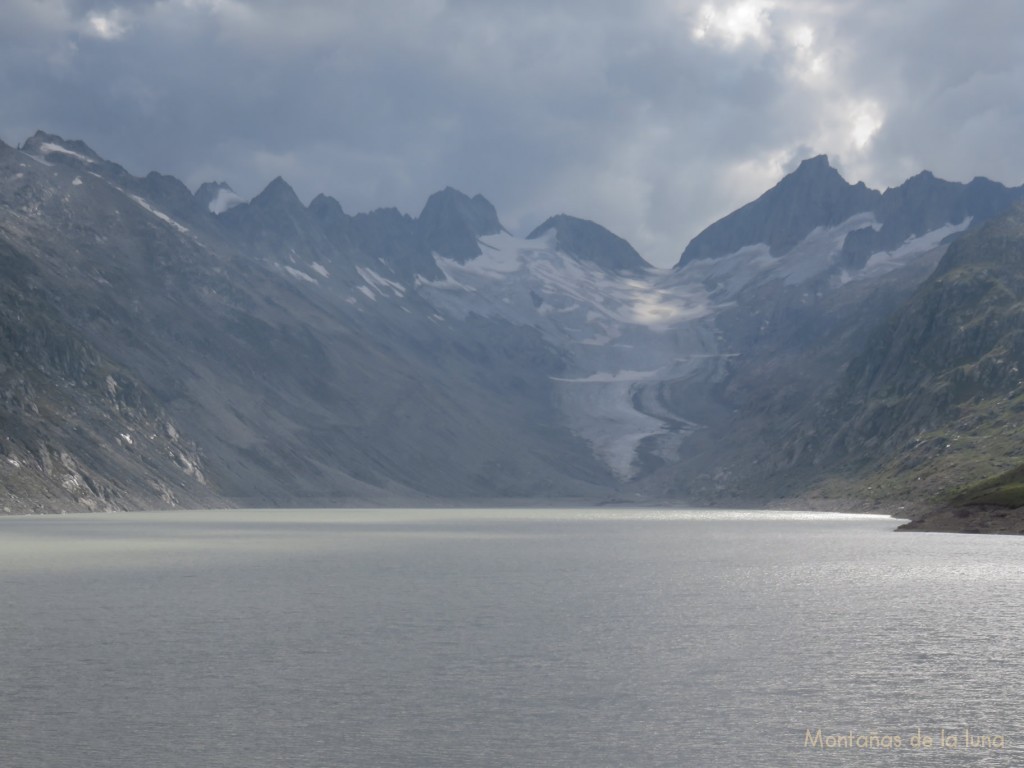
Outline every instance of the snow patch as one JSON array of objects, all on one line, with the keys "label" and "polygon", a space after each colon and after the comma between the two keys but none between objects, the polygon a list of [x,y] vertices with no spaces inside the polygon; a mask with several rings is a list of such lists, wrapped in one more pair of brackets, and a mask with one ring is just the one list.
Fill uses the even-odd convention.
[{"label": "snow patch", "polygon": [[888,252],[879,252],[870,256],[863,269],[853,275],[853,279],[863,279],[877,277],[909,263],[914,257],[938,247],[945,238],[967,229],[972,221],[972,217],[967,217],[958,224],[949,224],[916,237],[911,236],[898,248]]},{"label": "snow patch", "polygon": [[312,262],[311,267],[315,272],[325,278],[327,278],[330,276],[328,270],[323,266],[317,262]]},{"label": "snow patch", "polygon": [[476,289],[468,286],[453,279],[447,275],[443,278],[436,281],[429,281],[420,275],[416,275],[414,282],[414,287],[418,288],[427,287],[431,290],[444,290],[472,292]]},{"label": "snow patch", "polygon": [[72,186],[80,186],[84,183],[80,177],[76,176],[71,182]]},{"label": "snow patch", "polygon": [[376,295],[368,286],[362,285],[364,286],[358,286],[357,289],[358,290],[371,300],[374,301],[376,300]]},{"label": "snow patch", "polygon": [[[501,316],[510,320],[532,325],[538,313],[572,314],[589,315],[592,322],[595,315],[617,322],[656,328],[666,328],[677,322],[707,315],[711,310],[705,293],[699,285],[661,285],[665,271],[654,270],[640,278],[628,278],[604,270],[595,264],[580,262],[568,255],[551,249],[550,238],[523,240],[507,234],[480,237],[480,242],[487,247],[483,254],[464,264],[438,256],[436,260],[445,277],[440,282],[417,281],[428,293],[454,289],[481,294],[478,302],[489,306],[492,302],[484,295],[508,287],[515,294],[507,310],[482,307],[473,310],[480,314]],[[544,302],[538,310],[538,298]]]},{"label": "snow patch", "polygon": [[95,164],[94,160],[80,153],[71,150],[58,144],[50,142],[45,142],[39,145],[40,152],[44,157],[50,154],[62,154],[73,157],[83,162],[90,164]]},{"label": "snow patch", "polygon": [[170,225],[182,234],[188,234],[189,230],[165,214],[157,210],[150,205],[142,198],[133,194],[127,195],[142,208],[143,208],[159,219]]},{"label": "snow patch", "polygon": [[610,373],[596,373],[586,377],[572,379],[568,378],[550,377],[556,381],[575,383],[595,383],[632,382],[649,380],[657,375],[660,369],[650,371],[631,371],[627,370]]},{"label": "snow patch", "polygon": [[748,245],[724,256],[689,262],[678,274],[681,280],[698,281],[707,286],[717,301],[730,300],[740,291],[753,284],[779,278],[787,285],[801,285],[833,269],[841,253],[844,241],[849,232],[867,227],[877,230],[882,226],[871,212],[864,212],[853,216],[833,227],[817,227],[795,246],[783,254],[773,256],[768,245],[764,243]]},{"label": "snow patch", "polygon": [[317,280],[304,272],[301,271],[290,266],[284,265],[283,268],[288,274],[297,279],[314,284],[318,284]]},{"label": "snow patch", "polygon": [[380,295],[385,295],[385,291],[389,290],[398,296],[404,296],[406,292],[405,287],[394,281],[386,279],[371,269],[362,267],[355,267],[360,276],[368,285],[373,287]]}]

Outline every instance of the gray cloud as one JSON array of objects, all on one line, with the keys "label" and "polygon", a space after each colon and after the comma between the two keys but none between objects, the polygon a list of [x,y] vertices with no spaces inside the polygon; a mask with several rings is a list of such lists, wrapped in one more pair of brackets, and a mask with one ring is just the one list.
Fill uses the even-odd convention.
[{"label": "gray cloud", "polygon": [[416,215],[429,193],[448,184],[492,199],[507,226],[521,232],[559,211],[595,219],[625,237],[653,262],[672,264],[688,240],[707,224],[765,190],[800,157],[826,151],[848,178],[884,188],[924,168],[953,180],[985,175],[1012,184],[1024,180],[1024,158],[1012,149],[1024,126],[1023,5],[1009,0],[971,6],[956,0],[749,0],[517,3],[422,0],[366,3],[319,0],[181,0],[97,3],[62,0],[8,0],[0,40],[0,97],[5,105],[0,135],[12,143],[41,128],[82,140],[138,174],[154,169],[177,175],[193,187],[208,179],[227,180],[246,198],[281,173],[306,200],[323,190],[353,212],[391,204]]}]

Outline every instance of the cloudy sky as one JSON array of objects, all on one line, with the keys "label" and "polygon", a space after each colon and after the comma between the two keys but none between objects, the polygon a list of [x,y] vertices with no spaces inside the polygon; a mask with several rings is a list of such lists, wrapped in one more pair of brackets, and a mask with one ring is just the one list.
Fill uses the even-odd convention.
[{"label": "cloudy sky", "polygon": [[152,169],[174,174],[194,188],[204,180],[227,180],[244,198],[257,194],[276,174],[286,177],[306,203],[319,191],[334,195],[350,213],[391,205],[416,216],[430,193],[447,185],[490,198],[507,228],[522,235],[550,214],[564,212],[596,220],[632,242],[650,261],[671,265],[690,238],[711,222],[760,194],[804,157],[825,152],[848,179],[882,189],[926,168],[945,178],[964,181],[981,174],[1014,185],[1024,182],[1024,5],[1018,0],[543,0],[133,0],[100,4],[73,0],[3,0],[0,46],[0,138],[14,145],[40,129],[83,141],[140,176]]}]

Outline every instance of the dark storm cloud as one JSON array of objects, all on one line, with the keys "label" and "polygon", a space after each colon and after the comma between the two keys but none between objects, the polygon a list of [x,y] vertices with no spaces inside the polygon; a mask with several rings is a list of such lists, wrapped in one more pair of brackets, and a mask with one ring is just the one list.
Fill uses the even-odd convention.
[{"label": "dark storm cloud", "polygon": [[885,187],[925,167],[955,180],[982,174],[1014,184],[1024,180],[1024,161],[1012,151],[1024,124],[1022,26],[1024,6],[1012,1],[970,5],[954,0],[867,1],[749,0],[614,2],[297,2],[285,0],[173,0],[108,3],[8,0],[0,41],[0,97],[4,102],[3,138],[18,142],[38,127],[80,139],[139,174],[154,169],[175,174],[194,187],[206,179],[226,179],[244,196],[255,195],[272,176],[283,174],[306,200],[321,190],[335,195],[350,212],[391,204],[416,215],[428,194],[448,184],[492,198],[508,227],[522,231],[561,210],[597,220],[631,240],[650,259],[669,264],[700,228],[758,194],[807,153],[828,152],[848,177]]}]

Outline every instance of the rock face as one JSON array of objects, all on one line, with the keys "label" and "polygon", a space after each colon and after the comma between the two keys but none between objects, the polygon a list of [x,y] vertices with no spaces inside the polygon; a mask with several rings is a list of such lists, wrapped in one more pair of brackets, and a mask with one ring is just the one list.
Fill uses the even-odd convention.
[{"label": "rock face", "polygon": [[957,185],[923,174],[884,194],[846,183],[822,156],[808,161],[757,200],[708,228],[689,246],[676,270],[653,270],[627,242],[592,222],[559,214],[521,239],[504,230],[491,203],[448,188],[430,197],[418,218],[389,209],[351,215],[325,194],[305,206],[283,178],[243,202],[223,182],[204,184],[194,195],[176,179],[156,173],[138,179],[82,144],[38,132],[19,149],[0,144],[0,475],[4,506],[12,511],[228,505],[627,502],[751,503],[810,494],[860,497],[883,476],[892,480],[880,501],[921,493],[906,477],[952,478],[1007,468],[1018,446],[1015,409],[1024,410],[1020,381],[1020,211],[999,218],[1022,193],[983,179]]},{"label": "rock face", "polygon": [[549,218],[530,233],[526,239],[536,239],[553,231],[555,235],[555,246],[563,252],[579,259],[590,261],[605,269],[618,272],[625,271],[641,271],[650,268],[650,264],[644,260],[629,243],[596,223],[563,214]]},{"label": "rock face", "polygon": [[428,252],[437,252],[462,263],[480,255],[479,237],[497,234],[504,231],[493,205],[481,195],[471,198],[449,187],[430,196],[417,221],[417,227],[419,238]]},{"label": "rock face", "polygon": [[11,512],[201,505],[217,498],[205,481],[203,461],[194,442],[177,433],[172,417],[150,390],[133,373],[106,356],[55,310],[44,288],[43,272],[7,243],[0,244],[0,414],[4,433],[0,445],[0,475],[4,482],[4,509]]}]

